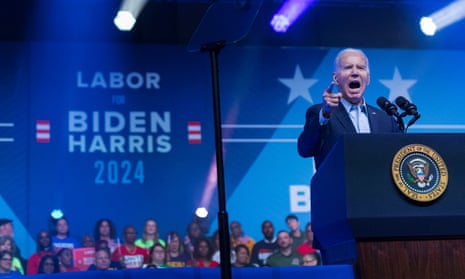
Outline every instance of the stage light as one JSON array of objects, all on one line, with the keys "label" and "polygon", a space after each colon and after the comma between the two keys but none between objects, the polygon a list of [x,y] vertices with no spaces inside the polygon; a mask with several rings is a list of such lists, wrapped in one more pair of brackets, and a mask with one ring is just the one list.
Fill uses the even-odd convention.
[{"label": "stage light", "polygon": [[270,23],[273,28],[276,32],[286,32],[290,25],[290,22],[288,18],[284,15],[279,14],[275,14],[273,17],[271,22]]},{"label": "stage light", "polygon": [[437,29],[437,27],[433,20],[429,17],[422,17],[420,21],[420,26],[423,33],[428,36],[433,36],[435,33]]},{"label": "stage light", "polygon": [[272,27],[275,32],[285,33],[291,26],[301,15],[310,5],[315,0],[286,0],[281,6],[278,11],[274,14],[270,22],[270,26]]},{"label": "stage light", "polygon": [[420,27],[422,31],[425,35],[432,36],[438,31],[464,18],[465,16],[465,0],[458,0],[453,2],[441,9],[426,17],[422,17],[420,21]]},{"label": "stage light", "polygon": [[134,26],[140,13],[148,0],[123,0],[123,1],[117,14],[114,19],[114,23],[117,28],[122,31],[131,31]]},{"label": "stage light", "polygon": [[128,31],[132,30],[132,29],[135,24],[136,20],[132,14],[133,13],[131,13],[127,11],[119,11],[114,19],[114,23],[118,28],[119,30],[124,31]]},{"label": "stage light", "polygon": [[51,212],[50,216],[55,220],[61,219],[64,215],[63,211],[60,209],[55,209]]},{"label": "stage light", "polygon": [[195,215],[200,218],[206,218],[208,215],[208,210],[204,207],[200,207],[196,209]]}]

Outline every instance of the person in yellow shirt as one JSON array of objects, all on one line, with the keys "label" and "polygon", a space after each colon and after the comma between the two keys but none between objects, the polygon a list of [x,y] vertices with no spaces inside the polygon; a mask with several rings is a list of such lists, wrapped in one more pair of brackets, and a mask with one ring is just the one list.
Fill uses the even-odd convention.
[{"label": "person in yellow shirt", "polygon": [[232,248],[235,248],[237,245],[242,244],[246,246],[250,250],[248,251],[252,251],[253,247],[255,244],[255,240],[251,237],[245,234],[243,231],[241,224],[237,221],[232,221],[230,224],[231,238],[231,242]]},{"label": "person in yellow shirt", "polygon": [[[4,236],[0,236],[0,251],[7,251],[11,253],[13,255],[15,254],[16,246],[14,239],[11,236],[7,235],[2,235]],[[21,262],[19,258],[18,258],[14,256],[12,258],[12,263],[11,268],[12,271],[16,271],[22,274],[24,274],[24,270]]]},{"label": "person in yellow shirt", "polygon": [[135,245],[142,248],[149,250],[155,243],[160,243],[164,248],[166,245],[165,241],[159,237],[158,227],[157,223],[154,219],[150,218],[145,221],[142,237],[136,240]]}]

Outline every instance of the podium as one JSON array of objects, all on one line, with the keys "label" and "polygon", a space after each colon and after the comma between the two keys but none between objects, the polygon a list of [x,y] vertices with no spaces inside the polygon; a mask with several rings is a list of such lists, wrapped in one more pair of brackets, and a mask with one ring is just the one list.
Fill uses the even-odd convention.
[{"label": "podium", "polygon": [[[312,207],[312,226],[315,236],[315,243],[321,250],[325,264],[352,263],[358,278],[455,278],[464,276],[465,272],[465,192],[465,134],[360,134],[343,136],[335,145],[312,179],[311,185]],[[400,150],[409,145],[423,145],[433,149],[433,157],[439,154],[445,164],[446,169],[439,169],[447,174],[447,187],[440,196],[430,201],[418,201],[403,193],[393,178],[393,162]]]}]

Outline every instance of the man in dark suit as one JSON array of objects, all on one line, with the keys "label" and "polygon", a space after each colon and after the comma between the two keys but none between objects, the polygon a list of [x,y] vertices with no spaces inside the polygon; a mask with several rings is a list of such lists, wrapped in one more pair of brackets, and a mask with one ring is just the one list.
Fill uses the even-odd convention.
[{"label": "man in dark suit", "polygon": [[[306,113],[306,122],[303,130],[298,139],[298,152],[303,157],[314,157],[317,170],[333,146],[343,134],[368,133],[400,133],[401,131],[393,117],[389,116],[383,111],[365,103],[364,95],[365,91],[370,82],[369,60],[362,50],[356,49],[348,48],[340,51],[336,57],[334,64],[333,81],[323,94],[323,103],[311,106]],[[331,92],[336,85],[339,90],[335,93]]]}]

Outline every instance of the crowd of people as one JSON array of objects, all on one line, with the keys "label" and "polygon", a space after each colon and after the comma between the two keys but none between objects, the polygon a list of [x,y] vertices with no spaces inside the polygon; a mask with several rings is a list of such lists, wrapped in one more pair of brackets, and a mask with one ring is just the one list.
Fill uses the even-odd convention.
[{"label": "crowd of people", "polygon": [[[12,220],[4,218],[0,219],[0,274],[21,275],[99,270],[113,270],[139,268],[211,267],[220,267],[220,243],[218,230],[209,237],[198,221],[193,221],[188,225],[184,236],[175,231],[169,232],[165,238],[160,237],[156,219],[150,218],[145,221],[142,232],[139,237],[136,227],[130,225],[124,226],[122,242],[117,236],[117,231],[111,219],[101,219],[96,222],[93,234],[85,234],[80,241],[69,234],[70,231],[67,218],[63,216],[54,220],[50,230],[42,230],[38,232],[36,239],[36,252],[27,258],[23,258],[14,238],[14,229]],[[319,251],[313,248],[313,233],[309,222],[305,227],[305,231],[301,230],[298,218],[294,215],[288,215],[285,220],[290,231],[283,230],[276,233],[272,222],[267,220],[261,224],[263,239],[256,241],[245,233],[240,222],[232,220],[230,227],[231,252],[230,257],[232,267],[256,267],[320,265],[321,261]],[[77,258],[76,251],[85,251],[87,258]]]}]

